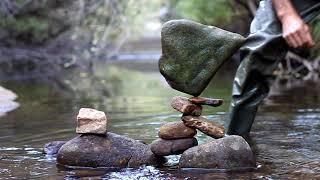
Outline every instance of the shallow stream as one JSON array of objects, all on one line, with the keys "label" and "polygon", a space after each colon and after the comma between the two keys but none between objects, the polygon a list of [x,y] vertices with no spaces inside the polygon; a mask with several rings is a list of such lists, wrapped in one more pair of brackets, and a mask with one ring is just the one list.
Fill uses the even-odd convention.
[{"label": "shallow stream", "polygon": [[[103,177],[107,179],[245,179],[320,179],[320,100],[319,85],[302,84],[299,86],[288,89],[282,88],[276,90],[261,107],[252,130],[250,143],[257,156],[258,168],[251,171],[235,171],[231,172],[199,170],[178,170],[175,165],[179,156],[170,156],[168,167],[163,168],[143,167],[136,169],[108,170],[104,169],[84,169],[76,170],[61,168],[56,165],[55,157],[42,155],[42,148],[45,143],[56,140],[67,140],[75,137],[75,117],[80,107],[92,107],[106,112],[108,119],[109,131],[128,136],[148,143],[157,138],[157,131],[162,124],[173,121],[179,121],[179,113],[169,107],[171,97],[178,95],[184,95],[169,88],[158,72],[156,62],[131,62],[109,63],[105,65],[100,65],[100,72],[106,72],[105,76],[109,78],[106,82],[111,92],[109,96],[94,97],[94,93],[89,96],[95,98],[85,98],[64,93],[44,83],[37,81],[27,81],[21,82],[17,81],[5,82],[1,84],[19,95],[16,101],[20,103],[20,108],[0,118],[0,179],[76,179],[80,177]],[[222,123],[230,101],[232,74],[226,73],[217,76],[203,94],[205,97],[222,98],[226,101],[223,106],[216,108],[205,108],[204,115],[210,120]],[[198,132],[197,138],[201,144],[212,139]]]}]

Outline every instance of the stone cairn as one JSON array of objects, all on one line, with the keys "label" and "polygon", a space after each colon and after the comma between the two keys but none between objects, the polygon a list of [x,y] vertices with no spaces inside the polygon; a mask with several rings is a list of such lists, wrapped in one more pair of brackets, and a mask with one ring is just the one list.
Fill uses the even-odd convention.
[{"label": "stone cairn", "polygon": [[171,105],[174,109],[182,113],[181,122],[171,122],[166,124],[161,127],[158,133],[159,138],[151,143],[151,151],[155,154],[160,156],[164,156],[180,154],[190,148],[198,145],[197,139],[194,137],[197,133],[197,129],[198,130],[207,135],[216,139],[224,137],[224,128],[223,126],[213,122],[210,122],[205,118],[201,116],[202,112],[202,105],[206,105],[210,106],[215,107],[222,105],[223,101],[222,99],[215,99],[199,97],[185,98],[187,97],[174,97],[172,100]]}]

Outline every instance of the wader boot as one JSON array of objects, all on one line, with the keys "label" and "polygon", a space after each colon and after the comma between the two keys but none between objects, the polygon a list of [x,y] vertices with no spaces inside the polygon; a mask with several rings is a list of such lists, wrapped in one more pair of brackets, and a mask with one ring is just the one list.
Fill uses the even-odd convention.
[{"label": "wader boot", "polygon": [[[255,17],[251,24],[250,33],[245,44],[244,44],[240,50],[241,62],[237,70],[233,85],[232,99],[226,121],[227,134],[232,135],[234,134],[246,137],[248,136],[256,114],[258,106],[267,95],[269,91],[269,87],[273,79],[274,79],[273,72],[277,67],[279,62],[284,58],[288,50],[288,46],[282,36],[282,30],[281,25],[277,18],[273,9],[271,0],[261,0]],[[292,2],[298,12],[305,22],[309,22],[319,14],[320,10],[320,0],[292,0]]]}]

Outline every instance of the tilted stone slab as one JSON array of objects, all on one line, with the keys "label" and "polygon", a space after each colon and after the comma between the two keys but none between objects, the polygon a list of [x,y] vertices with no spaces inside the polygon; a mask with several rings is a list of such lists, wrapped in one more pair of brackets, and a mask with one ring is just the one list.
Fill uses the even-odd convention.
[{"label": "tilted stone slab", "polygon": [[202,112],[202,106],[200,105],[193,104],[192,102],[188,101],[188,98],[177,96],[178,97],[174,97],[171,102],[171,106],[178,111],[184,114],[185,115],[187,115],[200,116]]},{"label": "tilted stone slab", "polygon": [[218,138],[222,138],[224,135],[225,131],[223,126],[219,124],[213,122],[209,122],[206,118],[202,117],[190,116],[184,116],[183,115],[182,120],[186,126],[200,130],[200,131],[209,136],[217,139]]},{"label": "tilted stone slab", "polygon": [[194,104],[202,105],[206,105],[214,107],[217,107],[223,104],[223,100],[221,99],[203,98],[205,97],[191,97],[193,98],[188,98],[190,99],[188,100]]},{"label": "tilted stone slab", "polygon": [[207,26],[199,23],[188,20],[173,20],[167,22],[163,25],[161,33],[162,55],[159,61],[159,70],[171,87],[179,91],[196,96],[200,95],[223,63],[238,50],[245,40],[245,38],[238,34],[229,32],[219,28],[211,26]]}]

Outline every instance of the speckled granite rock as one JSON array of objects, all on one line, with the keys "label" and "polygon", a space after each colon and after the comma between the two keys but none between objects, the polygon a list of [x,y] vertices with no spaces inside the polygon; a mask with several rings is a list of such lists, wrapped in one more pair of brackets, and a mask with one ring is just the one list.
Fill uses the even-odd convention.
[{"label": "speckled granite rock", "polygon": [[171,87],[179,91],[187,93],[196,96],[200,95],[223,63],[238,50],[245,40],[245,38],[238,34],[232,33],[213,26],[208,26],[188,20],[174,20],[166,22],[163,26],[161,33],[162,55],[159,61],[159,68],[161,73],[165,78]]},{"label": "speckled granite rock", "polygon": [[76,133],[81,134],[100,134],[105,135],[107,132],[107,120],[106,116],[104,112],[89,108],[81,108],[77,116],[77,122]]},{"label": "speckled granite rock", "polygon": [[179,168],[209,168],[226,169],[247,168],[251,168],[256,167],[256,162],[255,157],[249,145],[241,136],[236,136],[234,135],[211,141],[189,149],[184,152],[181,156],[179,163]]}]

